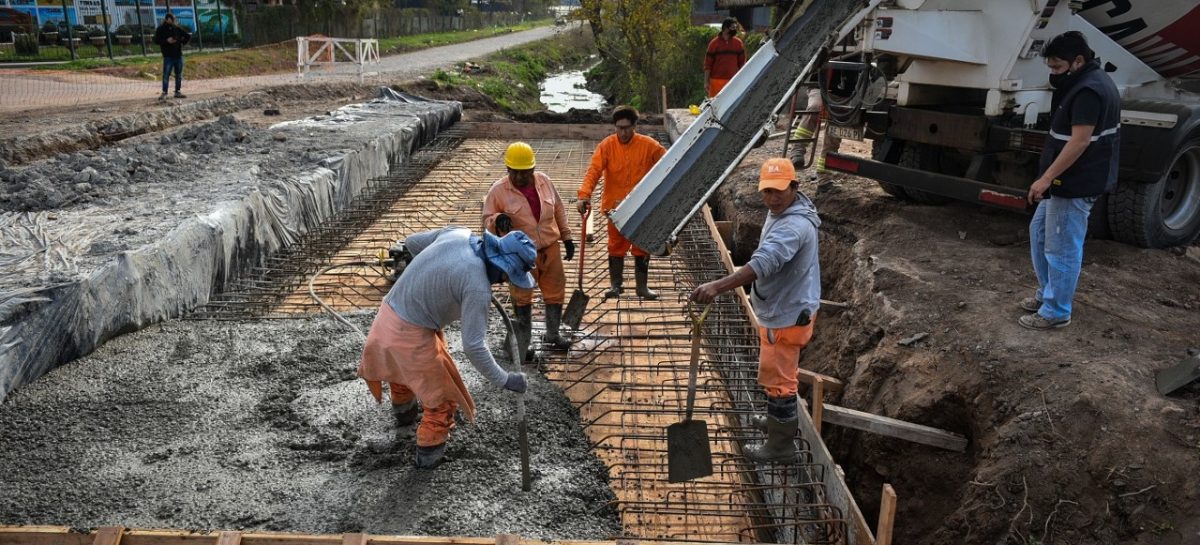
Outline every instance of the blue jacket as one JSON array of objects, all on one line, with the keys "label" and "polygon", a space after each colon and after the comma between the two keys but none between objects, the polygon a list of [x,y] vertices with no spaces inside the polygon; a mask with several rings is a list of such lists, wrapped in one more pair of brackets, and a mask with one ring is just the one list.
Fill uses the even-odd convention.
[{"label": "blue jacket", "polygon": [[759,245],[747,265],[752,268],[758,278],[753,282],[750,298],[756,315],[761,326],[774,329],[797,325],[802,312],[806,310],[814,317],[818,309],[821,294],[820,279],[818,228],[821,222],[814,205],[808,197],[801,192],[797,192],[795,202],[781,214],[768,213],[760,238]]}]

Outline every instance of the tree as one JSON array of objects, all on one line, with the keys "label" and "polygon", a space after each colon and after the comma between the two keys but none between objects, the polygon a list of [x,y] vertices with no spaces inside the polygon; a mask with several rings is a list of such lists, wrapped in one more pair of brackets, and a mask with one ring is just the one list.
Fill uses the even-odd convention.
[{"label": "tree", "polygon": [[591,26],[598,50],[610,73],[615,72],[617,76],[612,79],[615,94],[623,101],[656,110],[659,87],[667,83],[670,71],[689,68],[677,65],[683,45],[680,40],[690,25],[691,2],[687,0],[582,0],[577,17],[587,20]]}]

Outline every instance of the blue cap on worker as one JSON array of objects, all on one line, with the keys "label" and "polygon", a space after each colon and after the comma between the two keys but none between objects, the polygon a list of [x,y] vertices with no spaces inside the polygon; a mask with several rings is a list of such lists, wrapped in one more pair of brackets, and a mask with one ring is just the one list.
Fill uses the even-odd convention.
[{"label": "blue cap on worker", "polygon": [[508,233],[503,237],[497,237],[492,233],[485,231],[483,235],[485,255],[489,263],[503,271],[507,276],[510,283],[518,288],[531,289],[536,285],[529,271],[534,268],[537,255],[536,247],[526,234],[516,229]]}]

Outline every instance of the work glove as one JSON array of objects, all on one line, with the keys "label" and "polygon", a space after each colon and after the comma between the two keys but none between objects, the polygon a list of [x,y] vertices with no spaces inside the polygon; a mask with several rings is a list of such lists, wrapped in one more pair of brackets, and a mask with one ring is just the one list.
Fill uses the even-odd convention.
[{"label": "work glove", "polygon": [[527,388],[526,378],[524,372],[511,372],[505,382],[504,387],[506,389],[518,393],[526,393]]},{"label": "work glove", "polygon": [[575,245],[572,239],[568,239],[563,241],[566,250],[566,254],[564,258],[565,261],[571,261],[575,253]]},{"label": "work glove", "polygon": [[590,200],[584,199],[580,199],[577,203],[577,209],[581,215],[586,214],[590,209]]},{"label": "work glove", "polygon": [[501,213],[495,219],[495,227],[497,234],[502,236],[512,230],[513,226],[512,220],[508,215]]}]

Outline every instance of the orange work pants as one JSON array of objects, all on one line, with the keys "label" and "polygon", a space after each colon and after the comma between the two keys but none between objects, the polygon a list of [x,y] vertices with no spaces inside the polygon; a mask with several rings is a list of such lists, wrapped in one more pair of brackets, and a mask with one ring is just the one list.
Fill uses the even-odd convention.
[{"label": "orange work pants", "polygon": [[423,407],[424,415],[417,430],[417,445],[425,447],[439,445],[445,442],[454,426],[454,412],[461,407],[468,420],[473,420],[475,411],[474,403],[451,357],[442,332],[418,326],[402,320],[385,302],[380,308],[369,333],[357,374],[367,382],[368,387],[377,402],[382,401],[382,382],[389,382],[392,401],[395,405],[417,398]]},{"label": "orange work pants", "polygon": [[[560,246],[557,241],[538,251],[535,267],[531,272],[538,287],[541,291],[544,303],[548,305],[562,305],[565,299],[566,280]],[[522,289],[509,284],[511,295],[515,306],[530,306],[533,301],[533,289]]]},{"label": "orange work pants", "polygon": [[796,396],[798,387],[798,375],[801,353],[811,340],[815,320],[804,326],[799,325],[775,329],[759,327],[760,352],[760,363],[757,381],[764,387],[768,396],[775,398]]},{"label": "orange work pants", "polygon": [[709,78],[709,91],[708,98],[713,98],[729,83],[730,79],[721,79]]},{"label": "orange work pants", "polygon": [[621,234],[611,221],[607,224],[608,238],[607,247],[609,256],[614,257],[624,257],[627,253],[631,253],[636,257],[644,257],[650,254],[635,246]]}]

